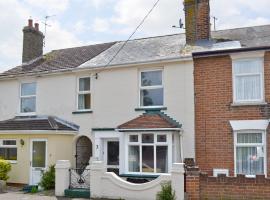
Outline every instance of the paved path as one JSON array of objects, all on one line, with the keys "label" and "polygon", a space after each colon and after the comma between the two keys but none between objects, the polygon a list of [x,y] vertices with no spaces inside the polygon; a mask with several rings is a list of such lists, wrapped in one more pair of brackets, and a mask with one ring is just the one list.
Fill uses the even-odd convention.
[{"label": "paved path", "polygon": [[[0,194],[0,200],[69,200],[69,198],[65,198],[59,197],[58,198],[53,196],[44,196],[36,194],[26,194],[19,192],[7,192],[9,193]],[[83,200],[81,199],[71,199],[74,200]]]}]

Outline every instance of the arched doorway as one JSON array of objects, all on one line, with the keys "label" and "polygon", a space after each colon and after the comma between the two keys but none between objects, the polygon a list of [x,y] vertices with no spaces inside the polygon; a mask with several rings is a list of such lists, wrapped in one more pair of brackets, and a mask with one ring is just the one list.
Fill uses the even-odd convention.
[{"label": "arched doorway", "polygon": [[86,136],[82,136],[78,138],[76,145],[76,153],[75,158],[76,156],[76,168],[80,169],[84,169],[89,163],[90,158],[92,155],[92,144],[91,140],[87,137]]}]

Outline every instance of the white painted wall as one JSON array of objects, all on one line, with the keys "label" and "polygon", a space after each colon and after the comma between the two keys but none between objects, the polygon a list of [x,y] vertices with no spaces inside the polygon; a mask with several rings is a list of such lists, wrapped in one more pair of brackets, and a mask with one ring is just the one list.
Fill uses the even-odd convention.
[{"label": "white painted wall", "polygon": [[175,163],[171,174],[162,174],[156,179],[150,182],[142,184],[136,184],[128,182],[123,180],[115,174],[111,172],[106,172],[105,167],[103,163],[99,161],[93,161],[90,167],[90,192],[92,198],[106,198],[115,199],[138,200],[142,199],[147,200],[156,200],[156,195],[161,189],[161,184],[168,182],[171,182],[172,189],[175,191],[176,196],[176,200],[184,200],[184,163]]},{"label": "white painted wall", "polygon": [[[193,78],[193,63],[186,60],[186,62],[169,63],[160,65],[143,66],[122,68],[108,69],[99,74],[98,80],[92,78],[92,103],[93,113],[89,114],[83,114],[75,115],[71,113],[76,110],[76,93],[77,77],[81,75],[84,76],[92,72],[71,73],[59,75],[42,76],[34,78],[37,83],[37,115],[54,115],[73,122],[80,125],[80,134],[86,135],[91,138],[94,146],[94,139],[91,132],[92,128],[114,128],[119,125],[138,116],[143,112],[133,110],[139,106],[139,69],[164,67],[164,106],[169,108],[164,112],[183,124],[184,135],[183,138],[183,149],[184,157],[194,157],[194,101]],[[19,93],[20,79],[5,81],[0,79],[0,120],[11,118],[15,116],[19,109]],[[23,80],[29,80],[26,76]]]}]

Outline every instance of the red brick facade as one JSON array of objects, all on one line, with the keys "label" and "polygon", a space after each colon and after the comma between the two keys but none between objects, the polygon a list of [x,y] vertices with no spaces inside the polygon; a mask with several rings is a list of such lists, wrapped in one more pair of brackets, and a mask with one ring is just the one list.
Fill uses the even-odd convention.
[{"label": "red brick facade", "polygon": [[[245,120],[266,119],[270,119],[270,105],[232,106],[233,98],[232,71],[232,61],[230,55],[223,55],[225,56],[220,56],[200,58],[194,58],[194,73],[195,95],[195,128],[196,150],[196,163],[202,171],[206,172],[210,175],[212,175],[213,169],[216,168],[229,169],[230,175],[234,175],[234,145],[232,128],[229,123],[230,120]],[[266,52],[265,55],[264,76],[265,86],[265,101],[269,103],[270,101],[270,52]],[[268,148],[267,153],[268,157],[267,162],[268,169],[270,168],[270,137],[267,136],[267,144]],[[270,175],[270,170],[268,170],[268,175]]]},{"label": "red brick facade", "polygon": [[247,178],[243,175],[239,175],[236,177],[227,177],[223,176],[215,177],[210,177],[206,174],[201,173],[196,170],[195,173],[188,170],[186,174],[186,192],[187,200],[219,200],[223,199],[236,200],[242,199],[243,200],[248,200],[252,199],[261,200],[266,200],[270,198],[270,179],[266,178],[262,175],[256,176],[256,178]]}]

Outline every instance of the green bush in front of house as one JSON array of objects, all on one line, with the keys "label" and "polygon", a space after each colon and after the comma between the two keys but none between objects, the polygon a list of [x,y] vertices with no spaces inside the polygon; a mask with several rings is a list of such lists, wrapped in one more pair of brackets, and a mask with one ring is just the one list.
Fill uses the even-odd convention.
[{"label": "green bush in front of house", "polygon": [[53,189],[55,188],[55,165],[51,165],[49,168],[49,170],[43,173],[41,181],[39,184],[40,186],[46,190]]},{"label": "green bush in front of house", "polygon": [[8,172],[10,172],[11,168],[11,166],[10,162],[6,161],[7,160],[0,159],[0,180],[4,180],[5,181],[9,179]]},{"label": "green bush in front of house", "polygon": [[156,200],[174,200],[176,199],[175,192],[176,191],[173,191],[172,187],[170,182],[168,182],[163,184],[162,185],[162,190],[159,192],[157,194]]}]

